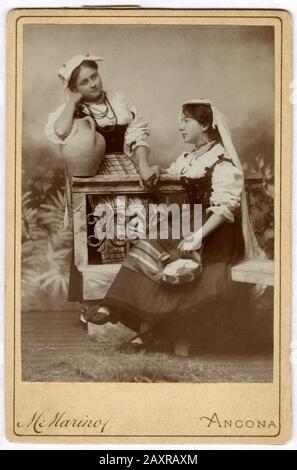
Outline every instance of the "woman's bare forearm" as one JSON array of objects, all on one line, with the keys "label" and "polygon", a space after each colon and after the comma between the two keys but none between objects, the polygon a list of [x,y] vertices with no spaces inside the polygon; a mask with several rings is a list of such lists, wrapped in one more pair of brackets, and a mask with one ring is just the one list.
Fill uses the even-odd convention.
[{"label": "woman's bare forearm", "polygon": [[155,165],[151,166],[148,160],[148,151],[147,147],[143,146],[138,146],[134,151],[134,156],[136,163],[138,167],[140,179],[140,185],[143,189],[144,186],[151,187],[155,185],[158,181],[159,177],[159,166]]},{"label": "woman's bare forearm", "polygon": [[178,248],[181,252],[185,252],[198,250],[201,246],[202,241],[204,239],[217,229],[226,219],[220,215],[212,214],[206,222],[202,227],[202,240],[201,240],[201,231],[199,230],[195,232],[191,235],[182,240],[179,244]]},{"label": "woman's bare forearm", "polygon": [[148,152],[147,147],[143,146],[139,146],[134,150],[134,154],[133,155],[136,163],[140,171],[143,170],[148,169],[146,168],[150,167],[148,160]]},{"label": "woman's bare forearm", "polygon": [[202,235],[203,239],[205,238],[218,228],[226,219],[224,216],[218,215],[213,213],[208,219],[202,227]]},{"label": "woman's bare forearm", "polygon": [[74,114],[75,110],[75,104],[72,102],[68,102],[65,107],[63,111],[55,123],[54,126],[55,131],[59,137],[63,139],[70,133],[73,123]]}]

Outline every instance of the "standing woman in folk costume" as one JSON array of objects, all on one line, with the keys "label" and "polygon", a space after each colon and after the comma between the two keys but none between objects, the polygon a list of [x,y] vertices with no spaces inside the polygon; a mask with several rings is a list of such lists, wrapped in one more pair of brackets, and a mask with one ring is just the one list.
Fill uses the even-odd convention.
[{"label": "standing woman in folk costume", "polygon": [[132,248],[105,297],[103,304],[109,311],[109,315],[102,315],[102,323],[109,321],[120,321],[140,332],[127,347],[134,349],[149,348],[151,337],[158,334],[161,328],[166,330],[175,348],[175,354],[188,355],[191,347],[190,341],[193,336],[193,326],[199,315],[206,314],[213,302],[218,303],[230,298],[231,286],[230,267],[242,258],[262,258],[266,256],[259,247],[250,222],[244,185],[243,171],[233,143],[225,116],[206,99],[195,99],[182,104],[179,129],[185,143],[192,145],[192,149],[182,153],[166,172],[177,177],[185,184],[192,202],[202,205],[202,244],[200,229],[189,237],[180,240],[178,247],[179,258],[201,258],[202,271],[194,280],[181,284],[171,285],[158,279],[149,273],[148,263],[141,262],[140,252],[144,253],[143,257],[153,265],[156,246],[154,241],[146,240],[144,244],[140,239]]},{"label": "standing woman in folk costume", "polygon": [[[152,186],[158,181],[159,166],[150,166],[148,162],[149,145],[147,139],[149,132],[148,125],[137,112],[134,106],[130,105],[126,98],[121,93],[105,90],[98,69],[98,62],[102,61],[102,57],[87,55],[75,56],[63,65],[57,74],[63,80],[66,102],[50,115],[45,129],[46,135],[50,141],[59,145],[66,164],[66,191],[68,198],[68,207],[70,203],[70,181],[72,176],[114,175],[138,174],[141,185]],[[103,298],[114,276],[107,265],[120,259],[113,260],[113,255],[119,254],[117,240],[97,239],[96,223],[88,231],[88,242],[93,262],[101,264],[100,277],[101,289],[98,293],[98,299]],[[76,267],[72,264],[71,270],[68,301],[82,301],[82,278]],[[88,201],[90,217],[96,218],[96,206],[106,204],[110,207],[115,206],[115,196],[89,196]],[[127,204],[130,209],[146,201],[137,197],[129,197]]]}]

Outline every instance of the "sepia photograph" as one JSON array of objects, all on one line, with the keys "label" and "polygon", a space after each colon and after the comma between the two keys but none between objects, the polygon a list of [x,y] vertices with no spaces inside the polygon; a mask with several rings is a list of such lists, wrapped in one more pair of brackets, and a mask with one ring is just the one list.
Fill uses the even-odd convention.
[{"label": "sepia photograph", "polygon": [[[274,147],[274,32],[272,27],[242,26],[143,26],[29,25],[24,27],[22,181],[22,364],[23,381],[246,382],[272,382],[273,357]],[[190,238],[162,236],[153,240],[148,232],[142,237],[137,209],[166,202],[172,217],[172,204],[201,205],[202,239],[197,250]],[[104,204],[113,210],[118,232],[122,215],[133,229],[133,236],[108,236],[103,226],[108,212]],[[177,270],[189,270],[193,275],[185,276]],[[170,276],[160,279],[165,267]]]},{"label": "sepia photograph", "polygon": [[[8,299],[15,308],[7,326],[13,337],[14,436],[45,435],[80,436],[76,424],[79,416],[87,436],[163,436],[206,437],[279,437],[281,419],[288,420],[288,407],[280,418],[281,374],[287,374],[287,363],[281,357],[282,348],[287,348],[287,330],[280,331],[288,310],[281,317],[280,250],[286,239],[279,229],[289,230],[287,213],[290,196],[288,152],[290,145],[289,116],[282,104],[284,81],[290,74],[290,63],[282,62],[285,47],[290,48],[288,18],[276,12],[220,14],[209,17],[201,11],[105,10],[91,12],[44,10],[11,14],[9,70],[11,82],[10,127],[10,149],[14,151],[15,221],[10,233],[15,245],[14,291],[8,290]],[[129,393],[135,402],[135,422],[123,430]],[[161,410],[177,410],[178,424],[160,425]],[[141,418],[147,399],[153,416]],[[195,406],[181,417],[187,398]],[[100,391],[100,406],[96,408],[94,399]],[[100,431],[92,424],[100,421]]]}]

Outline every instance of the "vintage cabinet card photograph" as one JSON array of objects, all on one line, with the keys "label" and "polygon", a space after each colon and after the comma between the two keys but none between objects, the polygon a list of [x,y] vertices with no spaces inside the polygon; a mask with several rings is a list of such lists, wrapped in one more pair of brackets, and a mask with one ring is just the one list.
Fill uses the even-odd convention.
[{"label": "vintage cabinet card photograph", "polygon": [[290,13],[280,10],[220,10],[144,9],[136,8],[20,9],[9,12],[7,27],[7,128],[6,317],[6,433],[8,440],[21,443],[142,444],[285,444],[291,437],[290,318],[291,131],[292,29]]}]

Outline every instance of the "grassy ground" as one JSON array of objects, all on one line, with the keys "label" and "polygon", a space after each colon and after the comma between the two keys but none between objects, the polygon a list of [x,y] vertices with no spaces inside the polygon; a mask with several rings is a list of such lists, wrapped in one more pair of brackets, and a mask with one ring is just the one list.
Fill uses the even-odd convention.
[{"label": "grassy ground", "polygon": [[102,343],[89,339],[85,330],[78,321],[77,314],[71,311],[62,312],[22,312],[22,373],[24,381],[63,382],[169,382],[195,382],[199,383],[214,382],[268,382],[272,381],[273,364],[271,343],[264,337],[260,348],[259,338],[255,339],[255,331],[259,332],[257,325],[253,325],[253,332],[245,330],[238,339],[237,343],[232,342],[232,348],[228,347],[228,341],[216,342],[217,348],[208,343],[208,347],[204,347],[193,356],[189,358],[178,358],[171,354],[159,353],[148,353],[126,354],[118,351],[115,345]]}]

